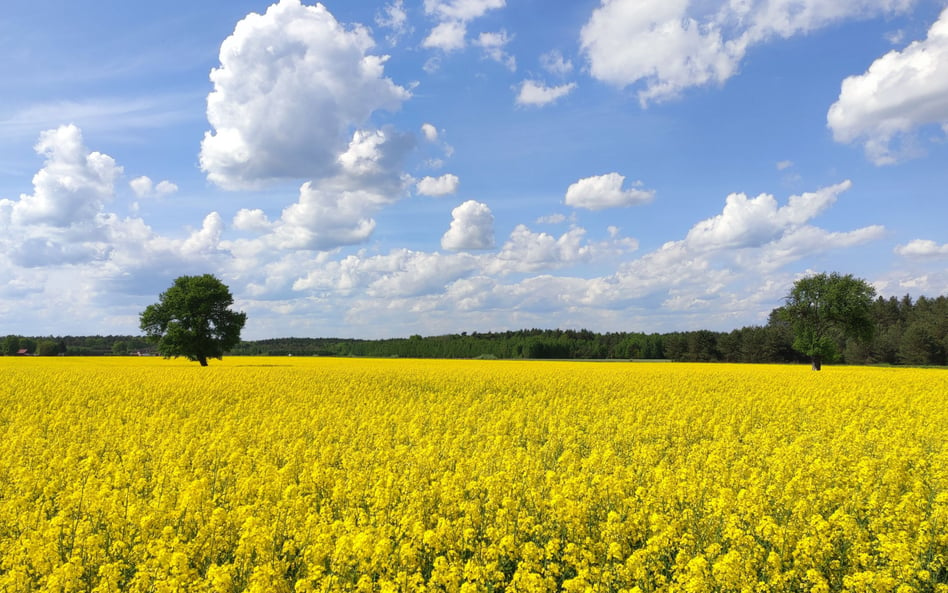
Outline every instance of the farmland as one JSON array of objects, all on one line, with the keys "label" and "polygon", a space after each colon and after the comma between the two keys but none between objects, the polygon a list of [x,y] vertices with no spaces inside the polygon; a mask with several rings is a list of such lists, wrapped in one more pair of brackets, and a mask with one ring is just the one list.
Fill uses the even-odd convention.
[{"label": "farmland", "polygon": [[0,591],[130,591],[259,592],[354,591],[948,591],[948,372],[928,369],[829,367],[816,374],[802,366],[229,357],[209,367],[152,358],[20,358],[0,357]]}]

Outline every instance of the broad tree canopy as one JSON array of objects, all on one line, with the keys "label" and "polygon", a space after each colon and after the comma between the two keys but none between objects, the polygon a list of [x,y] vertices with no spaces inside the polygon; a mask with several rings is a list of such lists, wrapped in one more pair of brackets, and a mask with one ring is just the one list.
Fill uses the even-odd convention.
[{"label": "broad tree canopy", "polygon": [[236,346],[240,341],[240,333],[246,321],[246,313],[229,310],[234,300],[227,286],[210,273],[199,276],[182,276],[176,279],[171,287],[160,295],[158,303],[149,306],[140,314],[140,326],[149,341],[156,344],[159,353],[166,358],[183,356],[206,367],[208,358],[222,359],[224,352]]},{"label": "broad tree canopy", "polygon": [[797,280],[786,299],[786,305],[779,310],[780,317],[790,323],[794,336],[793,348],[811,358],[813,370],[820,370],[823,360],[830,361],[837,357],[839,340],[847,337],[864,340],[872,337],[874,329],[871,313],[872,302],[875,295],[875,289],[865,281],[849,275],[842,276],[836,273],[828,274],[822,273]]}]

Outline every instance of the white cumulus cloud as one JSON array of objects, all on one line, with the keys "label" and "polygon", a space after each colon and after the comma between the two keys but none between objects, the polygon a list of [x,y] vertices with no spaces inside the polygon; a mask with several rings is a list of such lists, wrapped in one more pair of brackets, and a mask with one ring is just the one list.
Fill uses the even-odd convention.
[{"label": "white cumulus cloud", "polygon": [[569,206],[591,210],[601,210],[609,208],[622,207],[646,203],[654,199],[655,191],[634,188],[622,189],[626,177],[614,172],[608,174],[581,179],[570,185],[566,192],[565,203]]},{"label": "white cumulus cloud", "polygon": [[822,212],[835,202],[839,194],[851,188],[851,182],[845,181],[839,184],[791,197],[786,205],[779,208],[775,197],[764,193],[754,198],[749,198],[744,194],[732,194],[727,196],[722,213],[694,225],[685,239],[689,246],[697,249],[718,248],[737,248],[762,245],[776,239],[789,230],[802,225]]},{"label": "white cumulus cloud", "polygon": [[270,229],[272,224],[262,209],[240,209],[235,215],[233,219],[233,227],[238,230],[251,231],[265,231]]},{"label": "white cumulus cloud", "polygon": [[123,170],[110,156],[97,152],[91,152],[84,146],[81,130],[73,124],[42,132],[35,148],[36,152],[46,159],[43,167],[33,178],[34,193],[30,195],[21,195],[19,201],[0,200],[0,208],[9,208],[11,220],[14,224],[42,224],[57,227],[66,227],[90,221],[100,212],[104,204],[113,198],[115,180],[121,175]]},{"label": "white cumulus cloud", "polygon": [[541,106],[555,102],[562,97],[567,95],[576,88],[576,83],[570,83],[551,87],[547,86],[540,82],[532,80],[524,80],[521,84],[520,89],[516,98],[516,103],[520,105]]},{"label": "white cumulus cloud", "polygon": [[147,176],[140,176],[131,180],[129,184],[136,196],[140,198],[151,197],[159,197],[169,195],[176,192],[178,189],[177,185],[167,180],[160,181],[156,184]]},{"label": "white cumulus cloud", "polygon": [[[184,237],[162,236],[156,233],[139,218],[124,218],[107,210],[107,204],[114,199],[115,182],[123,170],[110,156],[88,149],[84,144],[81,131],[76,126],[64,126],[41,134],[36,150],[47,159],[44,165],[34,178],[34,194],[21,196],[18,201],[0,200],[0,261],[4,262],[11,287],[28,280],[43,304],[33,310],[33,314],[64,328],[72,327],[76,318],[97,323],[125,314],[113,312],[112,303],[164,288],[163,284],[173,276],[208,269],[225,269],[230,256],[220,249],[223,221],[215,211],[206,216],[199,229],[189,231]],[[150,191],[159,192],[159,183]]]},{"label": "white cumulus cloud", "polygon": [[489,249],[494,247],[494,241],[493,214],[487,205],[470,199],[457,207],[452,212],[452,219],[449,229],[442,237],[441,242],[442,248],[454,251]]},{"label": "white cumulus cloud", "polygon": [[948,243],[940,244],[932,240],[922,239],[915,239],[904,245],[900,245],[895,248],[895,252],[899,255],[906,257],[921,258],[935,258],[948,256]]},{"label": "white cumulus cloud", "polygon": [[374,231],[376,224],[368,213],[378,197],[359,191],[348,191],[340,193],[324,190],[307,181],[301,188],[298,202],[286,208],[275,231],[278,246],[283,249],[327,250],[343,245],[349,245],[364,242]]},{"label": "white cumulus cloud", "polygon": [[338,174],[333,177],[306,182],[300,188],[298,201],[284,208],[279,218],[269,223],[258,211],[240,212],[235,220],[241,230],[269,231],[255,241],[235,241],[231,249],[238,249],[244,258],[273,257],[272,252],[282,250],[302,250],[327,251],[341,246],[361,243],[369,239],[377,225],[373,217],[379,209],[404,197],[412,181],[410,177],[399,173],[402,160],[411,146],[411,136],[395,132],[356,130],[347,150],[338,157]]},{"label": "white cumulus cloud", "polygon": [[[422,43],[422,47],[437,49],[447,52],[456,51],[464,48],[467,44],[467,25],[470,21],[479,18],[491,10],[499,9],[505,7],[505,0],[425,0],[424,5],[425,13],[439,21],[437,25],[433,27]],[[426,65],[425,71],[432,71],[438,68],[430,68]],[[489,44],[497,41],[488,39]]]},{"label": "white cumulus cloud", "polygon": [[422,46],[428,48],[440,49],[446,52],[456,51],[462,49],[466,46],[466,35],[467,31],[466,24],[460,21],[450,21],[440,23],[434,27],[423,41]]},{"label": "white cumulus cloud", "polygon": [[421,127],[422,133],[427,141],[431,142],[435,142],[439,139],[439,134],[437,128],[432,124],[428,123],[424,123]]},{"label": "white cumulus cloud", "polygon": [[425,12],[430,15],[434,15],[443,20],[469,21],[481,17],[488,11],[505,7],[505,0],[424,0]]},{"label": "white cumulus cloud", "polygon": [[178,186],[172,182],[166,180],[162,180],[155,185],[155,194],[159,196],[169,195],[178,191]]},{"label": "white cumulus cloud", "polygon": [[265,181],[282,178],[313,178],[333,174],[350,128],[361,125],[377,110],[396,110],[411,94],[384,76],[385,57],[367,53],[375,46],[369,32],[359,25],[348,29],[339,23],[323,5],[305,6],[298,0],[281,0],[262,15],[252,13],[239,22],[230,36],[221,44],[220,65],[210,73],[214,88],[207,98],[207,118],[214,130],[207,132],[201,146],[200,163],[210,180],[225,188],[253,187]]},{"label": "white cumulus cloud", "polygon": [[869,159],[878,165],[890,164],[916,153],[915,135],[919,128],[935,124],[948,133],[948,8],[931,27],[925,40],[913,42],[901,51],[892,51],[873,62],[865,73],[846,78],[843,82],[838,100],[829,108],[827,121],[836,141],[846,143],[861,142]]},{"label": "white cumulus cloud", "polygon": [[580,37],[581,47],[588,61],[590,74],[597,79],[623,88],[638,83],[642,86],[638,94],[641,104],[674,98],[687,88],[725,82],[739,70],[740,63],[753,45],[807,33],[841,21],[866,18],[906,11],[914,0],[855,0],[848,2],[833,0],[748,0],[737,2],[691,2],[687,0],[603,0],[582,29]]},{"label": "white cumulus cloud", "polygon": [[427,176],[417,182],[416,186],[419,194],[428,196],[437,197],[453,194],[456,192],[459,185],[459,179],[456,175],[450,174],[446,174],[436,178]]},{"label": "white cumulus cloud", "polygon": [[590,259],[597,249],[585,241],[586,230],[575,226],[558,238],[544,232],[536,233],[521,224],[516,227],[497,255],[495,269],[504,272],[518,271],[523,272],[554,268]]}]

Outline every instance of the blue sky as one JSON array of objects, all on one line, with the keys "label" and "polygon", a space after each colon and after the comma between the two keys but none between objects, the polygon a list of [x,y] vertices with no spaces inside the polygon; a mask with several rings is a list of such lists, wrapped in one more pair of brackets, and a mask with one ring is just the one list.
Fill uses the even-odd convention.
[{"label": "blue sky", "polygon": [[244,338],[295,336],[386,337],[529,328],[586,328],[598,331],[726,330],[764,322],[798,277],[818,271],[850,272],[871,282],[882,296],[948,294],[948,11],[943,0],[731,0],[414,0],[302,3],[298,0],[132,3],[107,0],[94,2],[14,3],[0,19],[0,74],[6,82],[0,107],[0,335],[137,334],[139,313],[181,274],[214,273],[232,288],[237,308],[249,313]]}]

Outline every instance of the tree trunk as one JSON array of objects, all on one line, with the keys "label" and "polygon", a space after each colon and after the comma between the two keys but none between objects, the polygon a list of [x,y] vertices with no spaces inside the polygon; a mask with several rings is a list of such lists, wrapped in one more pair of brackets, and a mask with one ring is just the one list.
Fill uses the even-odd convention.
[{"label": "tree trunk", "polygon": [[205,367],[203,366],[208,366],[207,358],[203,355],[198,355],[198,360],[200,364],[200,366]]},{"label": "tree trunk", "polygon": [[821,371],[821,356],[811,356],[811,369],[814,371]]}]

